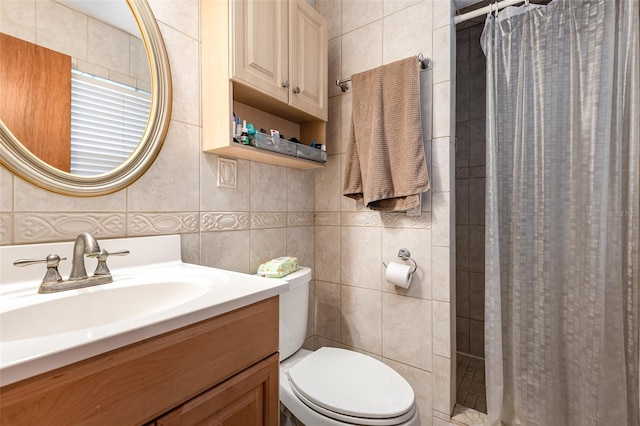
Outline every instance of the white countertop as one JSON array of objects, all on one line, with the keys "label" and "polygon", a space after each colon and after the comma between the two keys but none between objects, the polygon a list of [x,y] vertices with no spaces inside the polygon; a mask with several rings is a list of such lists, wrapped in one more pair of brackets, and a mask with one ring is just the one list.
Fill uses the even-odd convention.
[{"label": "white countertop", "polygon": [[[46,268],[43,264],[22,268],[15,267],[10,263],[19,258],[43,258],[51,252],[70,259],[60,267],[63,278],[67,279],[73,242],[20,246],[0,246],[0,327],[10,335],[8,327],[20,326],[3,321],[3,314],[10,318],[9,312],[24,307],[59,299],[90,296],[94,300],[114,288],[136,285],[143,281],[151,282],[155,279],[174,282],[196,282],[204,288],[196,297],[175,306],[149,312],[142,303],[139,315],[116,321],[67,332],[17,340],[0,339],[0,387],[103,353],[213,317],[280,294],[287,289],[288,281],[273,279],[184,263],[180,261],[180,236],[162,236],[112,240],[98,240],[101,247],[111,251],[128,248],[131,252],[130,256],[109,258],[108,262],[114,279],[114,283],[50,294],[36,294]],[[57,318],[29,318],[32,330],[43,322],[55,322]],[[86,258],[87,272],[91,275],[96,261]],[[72,320],[82,324],[84,314],[79,312]],[[149,284],[149,302],[154,300],[153,284]],[[135,306],[128,306],[129,311],[137,312]]]}]

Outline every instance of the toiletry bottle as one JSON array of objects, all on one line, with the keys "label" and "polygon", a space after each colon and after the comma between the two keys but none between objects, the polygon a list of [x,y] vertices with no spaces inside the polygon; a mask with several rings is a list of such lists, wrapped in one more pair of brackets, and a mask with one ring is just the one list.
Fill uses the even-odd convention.
[{"label": "toiletry bottle", "polygon": [[231,126],[231,131],[232,139],[235,139],[236,137],[236,117],[235,112],[233,112]]},{"label": "toiletry bottle", "polygon": [[242,142],[241,139],[242,129],[241,120],[241,119],[238,115],[237,119],[236,134],[236,139],[238,142]]},{"label": "toiletry bottle", "polygon": [[248,132],[246,120],[244,120],[243,123],[241,130],[241,142],[244,144],[248,144]]}]

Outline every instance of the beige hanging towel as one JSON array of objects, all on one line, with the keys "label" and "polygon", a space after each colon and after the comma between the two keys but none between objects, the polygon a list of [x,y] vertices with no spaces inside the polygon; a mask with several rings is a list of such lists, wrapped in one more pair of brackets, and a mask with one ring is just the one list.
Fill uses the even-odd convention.
[{"label": "beige hanging towel", "polygon": [[352,87],[353,99],[351,129],[346,159],[343,195],[363,202],[369,209],[382,211],[406,211],[420,205],[419,195],[431,188],[426,165],[422,131],[420,103],[420,73],[418,57],[411,57],[368,71],[352,75]]}]

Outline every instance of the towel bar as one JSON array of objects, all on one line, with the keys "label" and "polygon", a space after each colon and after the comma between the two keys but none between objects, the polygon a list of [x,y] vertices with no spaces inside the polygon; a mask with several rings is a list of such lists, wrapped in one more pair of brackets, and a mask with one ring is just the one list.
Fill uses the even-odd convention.
[{"label": "towel bar", "polygon": [[[428,57],[424,57],[421,52],[418,56],[418,60],[420,64],[421,69],[430,69],[432,64],[431,63],[431,59]],[[346,78],[348,79],[336,80],[336,86],[340,87],[342,92],[346,92],[350,89],[348,83],[351,82],[351,78]]]}]

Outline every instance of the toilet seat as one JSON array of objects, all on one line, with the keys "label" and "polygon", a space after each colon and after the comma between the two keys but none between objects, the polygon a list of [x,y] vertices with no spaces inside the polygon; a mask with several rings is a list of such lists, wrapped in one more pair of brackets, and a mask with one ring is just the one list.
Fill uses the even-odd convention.
[{"label": "toilet seat", "polygon": [[412,388],[406,380],[390,367],[366,355],[343,349],[324,347],[312,353],[290,368],[287,373],[291,388],[297,397],[307,406],[323,415],[345,423],[376,426],[401,424],[411,419],[416,413],[415,397]]}]

